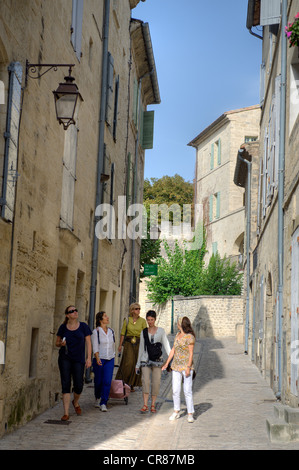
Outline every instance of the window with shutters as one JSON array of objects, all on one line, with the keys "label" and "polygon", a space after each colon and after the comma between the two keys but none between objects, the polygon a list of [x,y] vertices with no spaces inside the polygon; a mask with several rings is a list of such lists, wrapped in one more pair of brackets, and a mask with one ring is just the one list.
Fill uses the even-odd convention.
[{"label": "window with shutters", "polygon": [[6,132],[4,133],[5,141],[5,150],[2,187],[2,196],[0,199],[0,203],[2,207],[1,216],[8,221],[13,221],[15,201],[16,184],[18,175],[17,169],[18,167],[18,142],[20,118],[21,106],[22,84],[22,67],[20,63],[15,62],[10,64],[9,69],[9,88],[7,108],[7,117]]},{"label": "window with shutters", "polygon": [[74,194],[75,192],[76,170],[77,148],[78,128],[74,125],[70,125],[65,132],[64,152],[63,159],[63,170],[62,193],[61,205],[60,224],[60,228],[67,228],[72,231],[73,229]]},{"label": "window with shutters", "polygon": [[71,41],[78,60],[79,62],[81,58],[82,31],[83,15],[83,4],[84,0],[72,0],[72,18],[71,37]]},{"label": "window with shutters", "polygon": [[218,139],[218,140],[211,144],[210,166],[211,171],[212,170],[218,166],[221,165],[221,139]]}]

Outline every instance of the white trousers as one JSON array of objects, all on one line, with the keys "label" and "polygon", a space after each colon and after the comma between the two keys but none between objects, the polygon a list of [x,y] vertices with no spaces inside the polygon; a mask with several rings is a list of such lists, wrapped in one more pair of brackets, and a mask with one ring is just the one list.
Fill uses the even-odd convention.
[{"label": "white trousers", "polygon": [[174,411],[180,411],[180,400],[181,388],[182,378],[184,375],[183,389],[188,413],[194,413],[193,395],[192,390],[192,380],[193,370],[191,370],[189,375],[186,379],[185,371],[180,372],[176,371],[172,371],[172,385],[173,395]]}]

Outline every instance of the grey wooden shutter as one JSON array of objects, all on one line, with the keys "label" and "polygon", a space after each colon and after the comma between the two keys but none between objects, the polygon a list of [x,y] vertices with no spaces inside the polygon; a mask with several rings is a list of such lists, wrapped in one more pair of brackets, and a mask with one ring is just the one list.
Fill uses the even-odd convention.
[{"label": "grey wooden shutter", "polygon": [[10,78],[9,81],[9,89],[7,111],[7,122],[5,135],[5,151],[3,176],[2,201],[2,217],[9,221],[13,221],[15,201],[16,180],[18,175],[17,171],[18,165],[18,143],[20,119],[21,108],[22,84],[22,65],[18,62],[12,62],[9,67]]},{"label": "grey wooden shutter", "polygon": [[106,117],[106,121],[108,125],[112,126],[113,122],[114,111],[113,102],[113,88],[114,66],[114,60],[111,54],[109,52],[108,54],[108,69],[107,73],[108,75],[107,82],[107,86]]},{"label": "grey wooden shutter", "polygon": [[280,23],[281,13],[281,0],[261,0],[260,24],[262,26],[278,24]]},{"label": "grey wooden shutter", "polygon": [[78,130],[75,125],[71,125],[65,132],[65,138],[63,162],[63,171],[62,194],[61,204],[60,227],[73,230],[73,220],[74,198],[76,175],[77,144],[77,138]]},{"label": "grey wooden shutter", "polygon": [[72,5],[72,26],[71,41],[77,57],[80,62],[81,55],[82,35],[83,12],[83,4],[84,0],[73,0]]},{"label": "grey wooden shutter", "polygon": [[263,61],[260,68],[260,106],[263,106],[265,97],[265,86],[266,70],[266,66],[264,61]]},{"label": "grey wooden shutter", "polygon": [[118,104],[119,86],[119,76],[118,76],[115,83],[115,94],[114,105],[114,109],[113,128],[113,136],[115,142],[116,140],[117,120],[118,114]]}]

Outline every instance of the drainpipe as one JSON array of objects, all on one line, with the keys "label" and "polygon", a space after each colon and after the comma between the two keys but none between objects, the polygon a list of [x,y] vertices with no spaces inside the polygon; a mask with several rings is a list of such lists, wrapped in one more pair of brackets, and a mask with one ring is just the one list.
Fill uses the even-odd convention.
[{"label": "drainpipe", "polygon": [[[105,148],[104,133],[105,135],[105,116],[106,106],[107,84],[108,56],[109,21],[110,11],[110,0],[105,0],[104,22],[103,27],[103,44],[102,67],[101,101],[100,106],[99,135],[97,167],[96,192],[96,198],[95,207],[97,208],[102,202],[102,188],[103,184],[101,181],[101,175],[103,172]],[[94,327],[95,306],[96,296],[97,273],[99,241],[96,235],[95,230],[98,219],[95,215],[94,222],[95,223],[93,236],[92,259],[90,294],[89,317],[89,326],[92,331]]]},{"label": "drainpipe", "polygon": [[278,340],[278,387],[277,398],[281,398],[282,384],[282,330],[283,308],[283,268],[284,260],[283,254],[284,232],[284,214],[283,210],[284,192],[284,178],[285,156],[286,115],[286,92],[287,58],[287,39],[284,33],[287,22],[287,16],[288,0],[282,0],[281,42],[281,89],[280,124],[280,140],[279,153],[278,176],[278,275],[279,279],[278,288],[278,325],[279,329]]},{"label": "drainpipe", "polygon": [[249,303],[250,281],[250,240],[251,224],[250,220],[251,208],[251,181],[252,163],[246,159],[243,158],[242,154],[244,153],[244,149],[240,149],[238,153],[238,159],[245,163],[247,166],[248,173],[247,182],[247,226],[246,230],[247,234],[246,241],[246,247],[247,269],[247,285],[246,292],[247,290],[246,297],[246,312],[245,333],[245,354],[248,354],[248,348],[249,326]]}]

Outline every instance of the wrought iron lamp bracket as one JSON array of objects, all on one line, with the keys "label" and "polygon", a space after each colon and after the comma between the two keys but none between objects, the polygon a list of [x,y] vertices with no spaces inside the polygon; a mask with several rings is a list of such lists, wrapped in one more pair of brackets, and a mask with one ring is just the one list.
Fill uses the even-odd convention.
[{"label": "wrought iron lamp bracket", "polygon": [[[34,79],[39,79],[44,75],[51,70],[57,71],[58,68],[63,67],[69,67],[69,76],[71,77],[72,68],[76,65],[74,64],[32,64],[27,61],[29,60],[26,60],[26,71],[25,84],[25,88],[27,85],[28,77]],[[47,67],[48,68],[44,72],[40,73],[38,69],[43,67]]]}]

